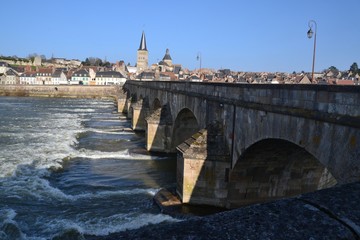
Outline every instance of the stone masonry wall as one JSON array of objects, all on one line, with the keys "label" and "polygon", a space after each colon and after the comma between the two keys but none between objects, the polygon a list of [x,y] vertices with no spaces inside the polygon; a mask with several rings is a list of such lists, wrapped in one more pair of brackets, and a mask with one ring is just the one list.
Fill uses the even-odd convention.
[{"label": "stone masonry wall", "polygon": [[41,85],[37,86],[33,85],[0,85],[0,96],[12,96],[35,97],[53,97],[76,98],[107,98],[116,100],[121,98],[125,98],[121,87],[117,86],[83,86],[61,85]]}]

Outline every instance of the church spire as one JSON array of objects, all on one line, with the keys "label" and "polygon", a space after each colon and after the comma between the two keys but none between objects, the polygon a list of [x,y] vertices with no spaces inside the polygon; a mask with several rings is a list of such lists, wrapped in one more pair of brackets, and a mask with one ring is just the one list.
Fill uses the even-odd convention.
[{"label": "church spire", "polygon": [[143,71],[147,69],[148,69],[148,52],[146,44],[145,34],[143,30],[141,40],[139,48],[137,52],[137,71],[138,73]]},{"label": "church spire", "polygon": [[146,42],[145,34],[143,30],[142,35],[140,45],[138,50],[143,50],[147,51]]}]

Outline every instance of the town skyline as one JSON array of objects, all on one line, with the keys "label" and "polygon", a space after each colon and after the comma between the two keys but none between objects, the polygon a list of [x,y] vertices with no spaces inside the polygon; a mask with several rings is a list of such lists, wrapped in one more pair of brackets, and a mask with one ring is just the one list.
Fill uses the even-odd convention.
[{"label": "town skyline", "polygon": [[[311,72],[313,40],[307,38],[308,21],[312,19],[318,23],[315,72],[319,72],[332,66],[342,70],[348,70],[351,64],[360,61],[360,32],[352,29],[359,24],[357,10],[360,6],[360,1],[348,0],[342,2],[331,0],[324,4],[320,1],[303,1],[299,3],[287,3],[277,0],[270,3],[260,0],[253,3],[245,3],[236,1],[216,2],[197,2],[183,1],[179,4],[164,2],[155,5],[142,0],[136,3],[128,1],[123,2],[109,1],[102,4],[92,1],[71,3],[67,1],[58,2],[39,0],[33,3],[14,1],[2,3],[6,10],[3,14],[9,33],[0,39],[0,55],[24,57],[32,53],[44,54],[48,59],[52,57],[84,60],[89,57],[97,57],[114,63],[121,60],[132,65],[136,64],[136,51],[142,31],[146,33],[149,55],[149,65],[160,61],[165,54],[166,48],[170,50],[173,62],[191,70],[200,68],[200,62],[197,56],[201,55],[201,68],[218,69],[230,69],[234,71],[261,72]],[[34,14],[36,9],[41,11],[41,14]]]},{"label": "town skyline", "polygon": [[[17,56],[19,55],[6,56],[0,55],[0,61],[4,61],[4,59],[11,59],[11,61],[14,59],[18,59],[19,62],[23,59],[27,59],[31,61],[27,65],[32,65],[33,58],[37,56],[49,63],[53,61],[65,61],[69,62],[74,61],[79,62],[79,68],[81,62],[81,66],[90,66],[97,67],[95,66],[111,68],[113,66],[122,62],[126,65],[131,64],[124,61],[125,60],[120,60],[115,62],[111,62],[106,59],[102,59],[94,56],[90,56],[84,59],[80,59],[76,58],[71,59],[60,57],[51,56],[49,59],[44,54],[32,53],[25,56]],[[310,74],[312,70],[308,71],[279,72],[281,71],[274,72],[268,71],[238,71],[231,69],[227,68],[223,68],[217,69],[205,67],[201,70],[206,72],[209,71],[229,70],[233,72],[238,72],[261,73],[290,73],[288,74],[295,73],[303,73]],[[357,67],[358,62],[354,62],[344,69],[338,69],[336,66],[332,65],[324,69],[315,72],[320,73],[325,72],[333,69],[334,68],[339,71],[344,72],[350,71],[352,67],[355,63]],[[183,66],[183,68],[191,72],[199,72],[200,69],[189,69]],[[100,64],[83,64],[89,61],[91,62],[96,61],[96,62],[100,61]],[[149,63],[147,70],[150,70],[152,65],[158,64],[159,62],[154,63]],[[130,66],[136,67],[136,62]]]}]

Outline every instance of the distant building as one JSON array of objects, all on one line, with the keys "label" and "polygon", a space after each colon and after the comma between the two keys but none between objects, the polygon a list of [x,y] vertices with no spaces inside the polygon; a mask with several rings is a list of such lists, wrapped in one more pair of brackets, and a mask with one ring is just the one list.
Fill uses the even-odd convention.
[{"label": "distant building", "polygon": [[170,55],[169,49],[166,49],[166,52],[162,60],[158,63],[159,71],[162,72],[173,72],[174,68],[173,64],[172,63],[172,59]]},{"label": "distant building", "polygon": [[147,81],[151,81],[155,79],[155,73],[151,71],[144,71],[142,72],[138,75],[136,76],[136,80]]},{"label": "distant building", "polygon": [[66,63],[66,59],[64,58],[54,58],[52,59],[53,63],[58,64],[65,65]]},{"label": "distant building", "polygon": [[88,85],[90,80],[91,80],[90,76],[88,71],[84,69],[79,69],[81,70],[76,71],[72,74],[70,84],[74,85],[78,84],[83,85]]},{"label": "distant building", "polygon": [[32,85],[36,84],[36,73],[34,72],[25,72],[27,73],[23,73],[20,77],[20,84],[28,85]]},{"label": "distant building", "polygon": [[193,75],[191,76],[187,79],[188,81],[197,82],[202,82],[202,81],[197,75]]},{"label": "distant building", "polygon": [[312,83],[308,77],[309,76],[306,75],[302,76],[298,83],[301,84],[311,84]]},{"label": "distant building", "polygon": [[0,85],[1,85],[5,84],[5,81],[6,77],[4,73],[0,73]]},{"label": "distant building", "polygon": [[[99,67],[93,66],[83,66],[82,69],[86,70],[88,72],[89,76],[88,85],[96,85],[95,79],[96,77],[96,72],[98,71]],[[102,71],[104,71],[103,69]]]},{"label": "distant building", "polygon": [[76,59],[69,60],[64,58],[52,58],[52,60],[49,65],[56,65],[58,67],[62,66],[65,67],[76,67],[74,68],[80,67],[81,63],[81,61]]},{"label": "distant building", "polygon": [[52,75],[52,84],[57,85],[66,85],[70,83],[68,82],[66,74],[61,69],[57,69]]},{"label": "distant building", "polygon": [[8,69],[8,63],[1,61],[0,62],[0,74],[4,74]]},{"label": "distant building", "polygon": [[52,81],[51,81],[53,70],[50,68],[40,68],[36,74],[36,84],[43,85],[47,85],[52,84]]},{"label": "distant building", "polygon": [[106,71],[104,72],[98,72],[96,73],[96,77],[95,79],[96,85],[122,85],[125,83],[126,79],[120,72],[114,71]]},{"label": "distant building", "polygon": [[10,68],[6,71],[6,72],[1,78],[1,84],[11,85],[18,84],[19,84],[19,77],[17,73],[17,72]]},{"label": "distant building", "polygon": [[147,69],[148,67],[148,50],[147,50],[145,34],[146,33],[142,32],[142,35],[139,48],[137,52],[137,72],[139,73]]},{"label": "distant building", "polygon": [[336,80],[335,84],[338,85],[355,85],[354,81],[352,80],[344,80],[336,79]]},{"label": "distant building", "polygon": [[41,66],[42,64],[42,60],[40,56],[35,56],[33,63],[34,66]]},{"label": "distant building", "polygon": [[159,80],[162,81],[173,81],[178,80],[178,77],[172,72],[162,72],[164,73],[160,73],[159,76]]},{"label": "distant building", "polygon": [[130,74],[136,74],[137,68],[132,66],[126,66],[125,70]]},{"label": "distant building", "polygon": [[120,61],[115,63],[113,66],[112,70],[119,72],[123,75],[125,76],[126,74],[126,66],[124,61],[122,60]]}]

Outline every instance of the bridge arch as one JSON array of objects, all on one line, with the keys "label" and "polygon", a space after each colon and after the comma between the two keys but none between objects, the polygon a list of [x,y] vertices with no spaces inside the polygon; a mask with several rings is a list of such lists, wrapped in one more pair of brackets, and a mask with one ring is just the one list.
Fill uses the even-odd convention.
[{"label": "bridge arch", "polygon": [[191,110],[187,108],[183,108],[177,115],[174,123],[173,132],[172,149],[174,149],[180,144],[197,132],[200,130],[199,124],[197,119],[194,114]]},{"label": "bridge arch", "polygon": [[162,107],[160,100],[157,98],[156,97],[153,101],[151,108],[152,106],[151,110],[153,111],[157,111],[156,110]]},{"label": "bridge arch", "polygon": [[258,202],[262,202],[296,195],[321,189],[330,187],[336,184],[336,180],[327,168],[314,156],[305,149],[289,141],[280,139],[268,138],[259,141],[253,144],[244,151],[232,170],[229,177],[229,193],[228,197],[230,208],[241,206]]},{"label": "bridge arch", "polygon": [[131,93],[130,96],[132,102],[136,102],[138,100],[138,96],[137,93]]}]

